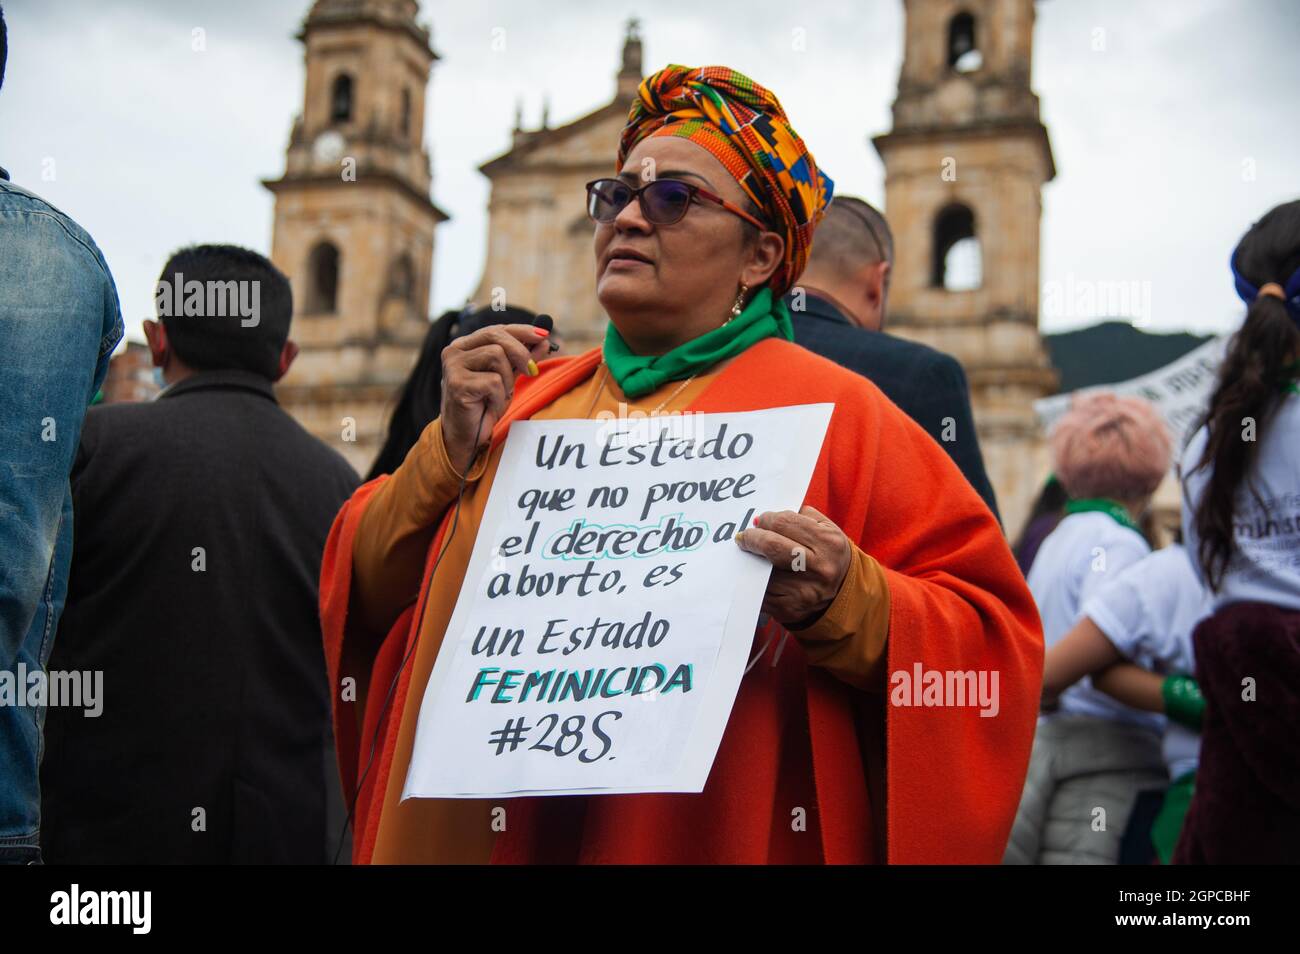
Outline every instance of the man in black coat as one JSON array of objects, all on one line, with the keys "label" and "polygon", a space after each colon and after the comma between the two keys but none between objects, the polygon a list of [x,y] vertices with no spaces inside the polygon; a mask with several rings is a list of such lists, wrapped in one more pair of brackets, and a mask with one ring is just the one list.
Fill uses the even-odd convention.
[{"label": "man in black coat", "polygon": [[893,250],[892,234],[883,216],[863,199],[837,195],[817,228],[810,259],[799,284],[787,295],[786,302],[791,309],[796,343],[870,379],[946,450],[996,516],[996,498],[984,468],[973,419],[967,381],[961,365],[952,357],[927,346],[883,333]]},{"label": "man in black coat", "polygon": [[76,708],[50,708],[43,771],[43,855],[51,863],[321,863],[327,860],[326,789],[334,774],[323,758],[329,738],[329,697],[317,605],[319,567],[331,520],[360,481],[344,458],[305,431],[277,404],[271,384],[285,374],[298,349],[288,338],[293,299],[287,278],[257,253],[229,246],[200,246],[181,250],[167,263],[158,286],[159,322],[144,323],[152,357],[167,385],[154,402],[97,407],[88,414],[72,476],[75,540],[67,604],[49,664],[51,671],[103,673],[99,715]]}]

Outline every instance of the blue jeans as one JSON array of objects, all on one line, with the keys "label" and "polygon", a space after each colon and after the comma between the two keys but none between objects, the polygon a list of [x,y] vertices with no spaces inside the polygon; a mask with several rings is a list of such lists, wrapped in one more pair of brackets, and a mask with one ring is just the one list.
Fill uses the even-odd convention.
[{"label": "blue jeans", "polygon": [[69,482],[85,411],[106,376],[110,354],[122,336],[123,325],[115,284],[99,249],[84,230],[40,198],[11,184],[0,169],[0,862],[39,861],[39,773],[45,712],[35,691],[42,680],[66,594],[72,550],[72,502]]}]

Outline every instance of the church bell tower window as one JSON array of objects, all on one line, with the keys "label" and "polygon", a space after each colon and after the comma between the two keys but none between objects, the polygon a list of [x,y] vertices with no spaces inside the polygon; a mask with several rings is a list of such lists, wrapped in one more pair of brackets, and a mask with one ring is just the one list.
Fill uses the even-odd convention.
[{"label": "church bell tower window", "polygon": [[950,20],[948,34],[948,52],[947,61],[950,68],[959,73],[967,73],[977,71],[982,65],[983,57],[976,43],[975,18],[968,12],[959,12]]},{"label": "church bell tower window", "polygon": [[982,249],[976,234],[974,215],[966,205],[955,204],[947,207],[936,217],[934,231],[932,282],[933,287],[951,291],[967,291],[979,288],[982,283]]},{"label": "church bell tower window", "polygon": [[390,272],[387,293],[388,297],[407,302],[413,301],[415,281],[413,264],[409,255],[402,255],[394,262]]},{"label": "church bell tower window", "polygon": [[330,114],[332,123],[345,123],[351,120],[353,111],[353,81],[350,75],[344,73],[336,77],[333,83],[331,95],[331,109]]},{"label": "church bell tower window", "polygon": [[331,314],[336,312],[339,268],[339,253],[337,248],[329,242],[320,242],[311,252],[308,263],[309,281],[305,312],[309,314]]}]

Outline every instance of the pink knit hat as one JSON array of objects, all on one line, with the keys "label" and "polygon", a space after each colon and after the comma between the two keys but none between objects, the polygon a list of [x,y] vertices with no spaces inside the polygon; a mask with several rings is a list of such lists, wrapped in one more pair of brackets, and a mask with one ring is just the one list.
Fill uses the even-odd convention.
[{"label": "pink knit hat", "polygon": [[1050,434],[1050,442],[1055,474],[1072,498],[1104,497],[1127,501],[1143,498],[1153,493],[1171,465],[1172,438],[1160,414],[1148,400],[1134,397],[1119,397],[1109,391],[1078,396]]}]

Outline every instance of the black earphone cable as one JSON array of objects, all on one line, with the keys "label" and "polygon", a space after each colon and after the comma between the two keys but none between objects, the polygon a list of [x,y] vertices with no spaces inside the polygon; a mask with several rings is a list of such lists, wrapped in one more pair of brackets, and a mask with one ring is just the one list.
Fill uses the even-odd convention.
[{"label": "black earphone cable", "polygon": [[[396,687],[407,664],[412,657],[419,643],[419,635],[428,601],[422,592],[417,598],[417,605],[421,605],[421,610],[415,626],[415,636],[391,682],[378,718],[363,773],[358,779],[348,812],[338,838],[338,843],[332,865],[338,864],[347,831],[352,823],[360,792],[373,764],[378,740],[384,726],[384,721],[395,694]],[[442,559],[449,549],[458,525],[462,501],[468,478],[468,470],[472,468],[473,460],[471,457],[470,466],[460,480],[454,512],[448,535],[442,546],[429,575],[430,587]],[[473,447],[477,448],[488,408],[486,404],[477,425]]]}]

